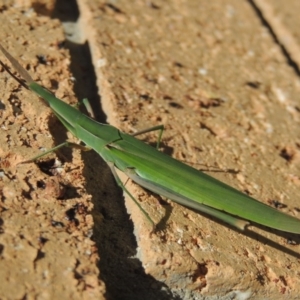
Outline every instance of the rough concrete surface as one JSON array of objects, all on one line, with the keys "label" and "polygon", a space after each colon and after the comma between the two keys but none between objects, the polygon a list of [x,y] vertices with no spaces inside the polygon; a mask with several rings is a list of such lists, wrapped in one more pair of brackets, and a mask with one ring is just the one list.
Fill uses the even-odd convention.
[{"label": "rough concrete surface", "polygon": [[[54,92],[58,97],[71,104],[84,97],[89,98],[99,121],[108,123],[129,133],[160,124],[166,127],[160,150],[282,211],[300,218],[299,189],[300,181],[299,152],[300,94],[298,1],[288,2],[276,0],[237,1],[175,0],[170,1],[118,0],[37,1],[0,1],[1,44],[25,66],[35,79]],[[154,233],[149,222],[133,202],[122,195],[105,163],[95,153],[64,149],[32,163],[18,164],[68,139],[75,141],[39,99],[17,83],[1,67],[0,78],[0,142],[0,192],[0,299],[297,299],[300,291],[299,262],[300,254],[299,237],[258,226],[252,226],[241,232],[142,189],[120,174],[127,187],[156,224]],[[146,142],[154,145],[158,135],[154,132],[140,137]],[[8,66],[8,62],[1,56],[1,60]]]}]

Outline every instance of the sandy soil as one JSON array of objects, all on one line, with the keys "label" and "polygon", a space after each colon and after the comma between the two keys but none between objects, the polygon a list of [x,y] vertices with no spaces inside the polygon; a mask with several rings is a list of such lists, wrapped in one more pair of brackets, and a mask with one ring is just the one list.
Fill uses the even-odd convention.
[{"label": "sandy soil", "polygon": [[[99,121],[109,123],[128,133],[160,124],[166,125],[161,150],[254,197],[300,219],[298,198],[300,181],[299,152],[299,97],[300,93],[299,24],[297,13],[298,1],[292,0],[288,6],[282,1],[198,1],[141,1],[109,1],[79,0],[72,1],[0,1],[1,43],[22,63],[35,79],[54,92],[58,97],[71,104],[84,97],[89,98]],[[0,154],[1,161],[0,184],[0,299],[297,299],[299,292],[299,237],[255,226],[243,233],[144,190],[130,182],[126,185],[157,225],[155,233],[151,233],[151,225],[132,201],[123,196],[107,166],[96,153],[63,149],[34,163],[18,164],[68,139],[75,141],[39,99],[16,83],[2,68],[0,74],[1,107]],[[157,134],[151,133],[141,137],[146,142],[155,144]]]}]

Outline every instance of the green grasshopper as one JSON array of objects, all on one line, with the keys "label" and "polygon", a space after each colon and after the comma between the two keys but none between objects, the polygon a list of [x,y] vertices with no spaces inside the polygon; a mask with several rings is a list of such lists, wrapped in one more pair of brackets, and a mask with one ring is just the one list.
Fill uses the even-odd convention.
[{"label": "green grasshopper", "polygon": [[[115,169],[122,171],[132,180],[144,188],[168,198],[180,204],[211,216],[239,229],[243,230],[252,222],[286,232],[300,234],[300,220],[292,216],[283,213],[246,195],[235,189],[163,153],[157,150],[164,126],[157,126],[141,132],[131,135],[124,133],[112,126],[99,123],[56,97],[42,86],[35,82],[24,68],[0,45],[0,49],[25,81],[28,88],[42,98],[66,128],[77,138],[84,143],[86,147],[94,150],[107,162],[118,184],[136,203],[141,209],[147,218],[153,223],[149,216],[122,183]],[[135,138],[135,136],[153,130],[160,130],[157,149]],[[33,159],[36,159],[63,146],[75,146],[71,143],[66,142]]]}]

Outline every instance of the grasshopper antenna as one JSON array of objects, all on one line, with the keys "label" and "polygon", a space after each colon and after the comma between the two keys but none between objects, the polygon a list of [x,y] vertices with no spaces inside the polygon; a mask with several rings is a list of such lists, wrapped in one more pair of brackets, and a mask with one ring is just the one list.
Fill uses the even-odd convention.
[{"label": "grasshopper antenna", "polygon": [[10,62],[15,69],[21,76],[25,81],[25,83],[21,81],[12,74],[5,65],[1,62],[1,65],[20,83],[27,88],[30,84],[34,83],[34,81],[27,71],[22,67],[18,61],[7,52],[1,44],[0,45],[0,49],[1,51],[6,57]]}]

